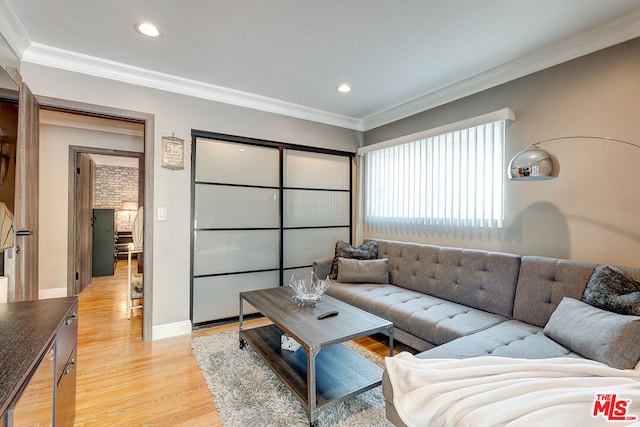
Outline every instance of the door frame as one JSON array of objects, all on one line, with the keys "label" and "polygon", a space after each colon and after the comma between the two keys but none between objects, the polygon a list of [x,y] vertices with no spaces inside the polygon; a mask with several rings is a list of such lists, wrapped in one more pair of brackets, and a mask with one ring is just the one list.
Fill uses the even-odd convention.
[{"label": "door frame", "polygon": [[[36,95],[37,100],[42,108],[74,114],[121,120],[144,124],[144,172],[143,177],[144,183],[144,238],[145,250],[143,254],[144,269],[149,272],[145,276],[142,335],[143,341],[151,341],[153,329],[153,244],[154,219],[153,215],[154,191],[154,122],[155,118],[153,114],[92,104],[50,97]],[[75,290],[75,279],[67,283],[67,295],[73,295]],[[71,276],[70,271],[75,269],[72,258],[68,257],[68,277],[75,278],[75,270]],[[75,216],[70,210],[69,221],[74,220],[73,228],[68,231],[75,230]],[[75,178],[70,176],[70,181],[75,188]]]}]

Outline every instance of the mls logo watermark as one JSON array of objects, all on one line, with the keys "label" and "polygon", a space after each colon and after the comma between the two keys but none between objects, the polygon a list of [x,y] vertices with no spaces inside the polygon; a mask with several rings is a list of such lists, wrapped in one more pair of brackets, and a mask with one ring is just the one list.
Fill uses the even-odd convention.
[{"label": "mls logo watermark", "polygon": [[636,421],[638,417],[635,415],[628,414],[628,409],[631,403],[631,399],[626,399],[618,398],[617,392],[610,394],[596,394],[593,407],[592,414],[593,417],[603,416],[608,421]]}]

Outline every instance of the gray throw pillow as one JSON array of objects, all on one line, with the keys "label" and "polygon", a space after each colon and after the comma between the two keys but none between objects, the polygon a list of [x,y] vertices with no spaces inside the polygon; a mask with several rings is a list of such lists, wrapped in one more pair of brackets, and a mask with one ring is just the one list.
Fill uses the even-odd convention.
[{"label": "gray throw pillow", "polygon": [[640,316],[622,315],[600,309],[572,298],[564,297],[551,316],[543,331],[545,335],[575,352],[587,358],[601,362],[618,369],[634,369],[640,359]]},{"label": "gray throw pillow", "polygon": [[608,265],[599,265],[593,272],[588,282],[582,297],[582,301],[596,307],[621,314],[640,316],[640,283],[627,276],[623,271],[615,267]]},{"label": "gray throw pillow", "polygon": [[377,259],[378,252],[377,247],[377,242],[371,241],[363,244],[355,248],[345,241],[340,240],[336,242],[335,251],[330,277],[332,279],[337,279],[338,269],[338,258],[342,257],[343,258],[366,260]]},{"label": "gray throw pillow", "polygon": [[338,268],[337,281],[344,283],[364,283],[389,284],[388,263],[388,259],[365,260],[349,259],[340,257],[338,260]]}]

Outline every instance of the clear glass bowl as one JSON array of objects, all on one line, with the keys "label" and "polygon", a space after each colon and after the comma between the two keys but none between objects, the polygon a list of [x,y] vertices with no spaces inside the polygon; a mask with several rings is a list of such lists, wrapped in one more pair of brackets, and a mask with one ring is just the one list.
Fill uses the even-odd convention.
[{"label": "clear glass bowl", "polygon": [[299,306],[310,305],[315,307],[321,300],[323,295],[330,285],[330,280],[328,276],[322,280],[318,279],[312,271],[309,278],[296,280],[293,275],[292,275],[289,285],[294,291],[293,299],[297,301]]}]

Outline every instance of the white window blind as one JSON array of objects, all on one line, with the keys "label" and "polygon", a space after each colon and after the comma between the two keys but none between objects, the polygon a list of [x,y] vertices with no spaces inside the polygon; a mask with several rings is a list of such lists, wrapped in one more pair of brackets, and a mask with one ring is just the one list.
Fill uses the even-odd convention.
[{"label": "white window blind", "polygon": [[365,154],[364,210],[365,227],[397,224],[460,227],[503,227],[504,146],[506,118],[375,150],[370,148]]}]

